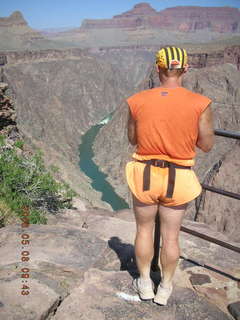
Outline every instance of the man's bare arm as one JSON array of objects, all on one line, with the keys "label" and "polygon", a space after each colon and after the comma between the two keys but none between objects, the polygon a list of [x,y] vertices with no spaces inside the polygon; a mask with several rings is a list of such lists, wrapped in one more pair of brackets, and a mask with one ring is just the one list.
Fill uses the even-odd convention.
[{"label": "man's bare arm", "polygon": [[125,102],[126,108],[128,108],[129,112],[128,110],[128,138],[129,142],[133,145],[136,145],[137,143],[136,126],[136,122],[133,118],[128,104],[126,103],[128,102]]},{"label": "man's bare arm", "polygon": [[209,152],[212,148],[214,144],[214,136],[213,121],[213,117],[210,103],[209,105],[201,115],[199,121],[199,130],[198,137],[196,145],[203,151],[205,152]]}]

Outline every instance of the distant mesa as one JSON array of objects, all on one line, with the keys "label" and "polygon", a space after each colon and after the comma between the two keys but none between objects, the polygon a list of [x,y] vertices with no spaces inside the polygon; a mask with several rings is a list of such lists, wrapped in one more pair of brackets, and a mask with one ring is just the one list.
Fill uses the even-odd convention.
[{"label": "distant mesa", "polygon": [[162,29],[174,31],[189,32],[195,32],[199,30],[204,30],[222,33],[236,33],[240,32],[240,12],[238,8],[224,7],[210,7],[188,6],[181,6],[170,8],[168,8],[158,12],[147,3],[138,3],[131,10],[115,16],[111,19],[88,19],[84,20],[81,26],[81,29],[93,29],[116,28],[135,28],[142,27],[147,28]]},{"label": "distant mesa", "polygon": [[133,9],[123,13],[119,15],[114,16],[113,18],[129,17],[143,15],[152,15],[157,13],[157,11],[151,7],[151,5],[147,3],[139,3],[134,6]]},{"label": "distant mesa", "polygon": [[44,38],[39,32],[35,30],[30,27],[20,11],[15,11],[8,17],[0,17],[0,49],[4,51],[7,50],[17,50],[28,49],[39,48]]},{"label": "distant mesa", "polygon": [[26,26],[28,25],[23,16],[21,12],[19,11],[15,11],[8,17],[0,17],[0,27],[4,27],[21,26]]}]

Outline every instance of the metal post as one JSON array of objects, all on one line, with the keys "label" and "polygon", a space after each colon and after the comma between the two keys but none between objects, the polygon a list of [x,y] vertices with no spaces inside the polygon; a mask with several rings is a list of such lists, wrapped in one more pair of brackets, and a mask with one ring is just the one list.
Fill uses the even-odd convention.
[{"label": "metal post", "polygon": [[158,213],[156,214],[155,223],[154,240],[154,256],[152,260],[151,266],[151,270],[154,272],[160,272],[159,264],[159,260],[160,244],[160,218]]}]

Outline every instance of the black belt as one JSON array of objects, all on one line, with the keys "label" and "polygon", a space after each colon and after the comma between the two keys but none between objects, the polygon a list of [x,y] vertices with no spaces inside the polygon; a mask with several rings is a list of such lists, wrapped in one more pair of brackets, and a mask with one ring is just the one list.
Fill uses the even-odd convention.
[{"label": "black belt", "polygon": [[169,167],[168,183],[168,187],[167,190],[166,197],[171,198],[172,198],[174,189],[176,172],[175,168],[184,169],[191,169],[191,166],[184,166],[169,162],[165,160],[155,159],[152,159],[148,160],[135,160],[147,164],[144,169],[143,176],[143,191],[146,191],[150,189],[150,173],[151,165],[163,168]]}]

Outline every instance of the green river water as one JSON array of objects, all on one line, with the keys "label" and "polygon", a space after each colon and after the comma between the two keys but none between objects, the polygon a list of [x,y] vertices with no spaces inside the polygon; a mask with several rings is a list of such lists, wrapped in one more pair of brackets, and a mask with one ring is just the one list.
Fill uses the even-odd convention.
[{"label": "green river water", "polygon": [[79,148],[80,156],[80,160],[79,164],[80,168],[92,181],[91,186],[96,190],[102,192],[102,200],[110,204],[113,210],[118,210],[122,209],[129,208],[127,202],[116,194],[113,188],[106,180],[107,175],[100,171],[98,167],[92,159],[94,155],[92,147],[95,138],[97,134],[100,129],[104,124],[99,124],[91,127],[82,137],[82,142]]}]

